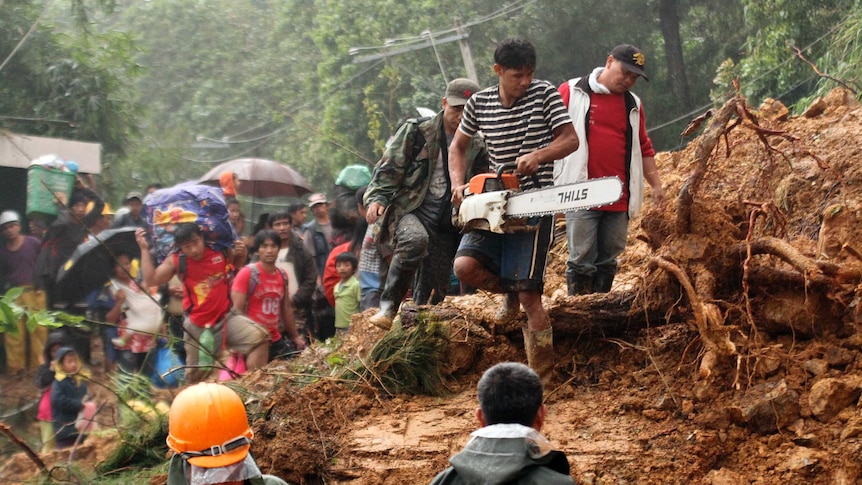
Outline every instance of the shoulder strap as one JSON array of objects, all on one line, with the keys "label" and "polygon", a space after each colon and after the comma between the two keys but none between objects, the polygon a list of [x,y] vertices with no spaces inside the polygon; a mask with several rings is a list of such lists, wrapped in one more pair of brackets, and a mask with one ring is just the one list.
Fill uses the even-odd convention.
[{"label": "shoulder strap", "polygon": [[180,252],[178,255],[178,261],[177,274],[179,279],[184,282],[186,274],[187,264],[187,259],[185,253]]},{"label": "shoulder strap", "polygon": [[416,160],[422,149],[426,145],[426,140],[423,134],[419,128],[420,124],[430,119],[430,117],[421,117],[423,118],[412,119],[408,121],[415,124],[414,137],[413,144],[412,159]]},{"label": "shoulder strap", "polygon": [[250,265],[250,274],[247,293],[247,297],[250,298],[254,292],[259,282],[259,276],[260,270],[258,264],[260,263],[254,263]]},{"label": "shoulder strap", "polygon": [[276,269],[281,276],[283,281],[284,286],[287,290],[288,286],[288,281],[289,281],[287,273],[281,268],[276,267]]},{"label": "shoulder strap", "polygon": [[187,260],[186,255],[182,252],[177,253],[177,276],[181,283],[187,295],[189,295],[188,302],[189,300],[189,306],[183,310],[187,313],[191,312],[194,305],[194,300],[191,295],[193,294],[187,284],[186,280]]},{"label": "shoulder strap", "polygon": [[[259,273],[260,275],[259,263],[253,263],[250,268],[251,273],[249,279],[248,292],[247,296],[250,297],[253,293],[260,280]],[[281,277],[285,288],[289,287],[288,286],[288,277],[285,271],[281,268],[276,267],[277,272]]]}]

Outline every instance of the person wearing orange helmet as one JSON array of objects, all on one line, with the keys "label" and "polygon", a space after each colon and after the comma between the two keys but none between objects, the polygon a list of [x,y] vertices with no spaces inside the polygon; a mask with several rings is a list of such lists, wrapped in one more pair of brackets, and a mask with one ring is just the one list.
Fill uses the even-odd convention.
[{"label": "person wearing orange helmet", "polygon": [[243,484],[254,485],[288,485],[276,476],[262,474],[255,461],[249,452],[254,433],[250,427],[243,402],[237,393],[228,387],[215,383],[201,383],[186,388],[175,397],[169,412],[169,433],[165,442],[174,453],[170,462],[167,485]]}]

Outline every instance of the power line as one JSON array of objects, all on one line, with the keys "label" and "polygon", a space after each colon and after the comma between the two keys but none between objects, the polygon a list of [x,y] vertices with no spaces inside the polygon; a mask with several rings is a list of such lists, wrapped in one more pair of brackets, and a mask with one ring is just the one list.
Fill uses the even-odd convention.
[{"label": "power line", "polygon": [[[530,5],[537,2],[539,0],[522,0],[511,5],[505,6],[489,14],[467,22],[461,28],[466,28],[483,24],[525,8]],[[353,47],[358,51],[388,49],[423,41],[428,33],[424,32],[418,35],[391,39],[388,39],[383,46]],[[437,37],[459,31],[457,27],[455,27],[434,32],[430,35]]]},{"label": "power line", "polygon": [[24,43],[35,30],[38,24],[49,8],[53,2],[53,0],[49,0],[46,4],[43,10],[34,22],[32,26],[15,47],[9,54],[0,66],[0,72],[3,69]]},{"label": "power line", "polygon": [[[647,132],[650,133],[664,128],[674,124],[696,114],[700,113],[714,105],[712,101],[687,113],[648,129]],[[841,27],[849,21],[849,17],[834,26],[825,33],[810,43],[800,51],[804,52],[807,51],[827,37],[833,34],[837,29]],[[752,79],[751,83],[757,82],[793,61],[795,57],[788,57],[787,59],[765,72]],[[785,95],[816,76],[815,75],[798,82],[784,92],[776,97],[780,97]],[[723,101],[729,98],[729,96],[724,96]]]},{"label": "power line", "polygon": [[[455,27],[436,32],[424,31],[420,35],[388,40],[385,46],[363,47],[352,48],[351,50],[378,50],[404,44],[405,45],[425,40],[429,37],[437,37],[474,26],[483,24],[525,8],[537,2],[539,0],[522,0],[510,5],[505,6],[489,14],[470,21],[464,24],[459,28]],[[199,140],[231,145],[249,143],[267,139],[287,129],[287,124],[266,134],[253,138],[241,140],[229,140],[234,137],[253,130],[245,130],[239,133],[224,137],[220,140],[200,135]],[[383,63],[382,59],[357,73],[327,92],[323,93],[320,97],[325,97],[351,83],[372,69]],[[437,57],[444,80],[446,76],[438,55]],[[311,105],[312,100],[296,109],[302,109]],[[259,125],[255,129],[269,125],[272,122],[268,121]],[[354,150],[352,154],[359,153]],[[202,161],[196,161],[202,163],[207,163]],[[435,47],[435,56],[437,55]]]},{"label": "power line", "polygon": [[263,140],[262,142],[249,148],[247,148],[229,157],[217,160],[201,160],[195,159],[188,157],[183,156],[182,158],[187,161],[194,162],[192,163],[211,164],[220,163],[232,160],[246,154],[250,153],[266,144],[269,140]]},{"label": "power line", "polygon": [[[199,140],[227,144],[231,145],[238,144],[250,143],[268,138],[277,134],[287,129],[288,125],[286,124],[269,133],[251,139],[227,141],[214,139],[209,137],[201,136]],[[379,61],[369,65],[369,66],[353,75],[346,80],[333,86],[333,87],[319,96],[324,98],[337,91],[342,89],[372,69],[382,64],[384,61]],[[310,100],[305,103],[297,107],[296,111],[307,108],[317,102],[314,100]],[[268,122],[260,126],[265,126]],[[288,115],[292,120],[293,117]],[[243,133],[250,131],[246,130]]]}]

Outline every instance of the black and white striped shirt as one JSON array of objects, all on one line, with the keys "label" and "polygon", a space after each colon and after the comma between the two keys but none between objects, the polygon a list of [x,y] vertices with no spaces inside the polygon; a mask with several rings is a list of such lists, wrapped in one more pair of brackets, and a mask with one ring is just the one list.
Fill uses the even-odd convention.
[{"label": "black and white striped shirt", "polygon": [[[465,134],[471,137],[480,130],[483,134],[491,159],[491,168],[495,170],[498,164],[513,162],[520,156],[545,147],[553,141],[553,130],[571,121],[560,95],[556,88],[548,82],[534,79],[524,96],[519,99],[509,109],[503,106],[499,93],[499,85],[491,87],[477,93],[469,99],[465,107],[459,129]],[[541,187],[553,185],[553,163],[540,164],[537,174]],[[519,177],[522,189],[535,189],[532,177]]]}]

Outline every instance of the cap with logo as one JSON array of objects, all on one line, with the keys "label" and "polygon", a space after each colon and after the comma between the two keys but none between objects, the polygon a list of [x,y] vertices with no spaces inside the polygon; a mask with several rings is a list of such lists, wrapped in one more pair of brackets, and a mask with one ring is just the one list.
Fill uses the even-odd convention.
[{"label": "cap with logo", "polygon": [[124,204],[125,203],[133,199],[137,199],[142,202],[143,198],[142,193],[138,191],[132,191],[130,192],[129,192],[124,200]]},{"label": "cap with logo", "polygon": [[447,86],[445,97],[446,101],[449,106],[461,106],[465,105],[471,96],[480,90],[480,88],[478,84],[471,80],[466,78],[458,78],[451,81]]},{"label": "cap with logo", "polygon": [[632,45],[627,44],[623,44],[615,47],[611,52],[611,56],[621,62],[626,70],[630,72],[639,75],[649,82],[649,78],[645,72],[645,57],[640,49]]}]

